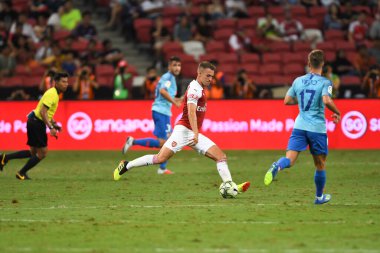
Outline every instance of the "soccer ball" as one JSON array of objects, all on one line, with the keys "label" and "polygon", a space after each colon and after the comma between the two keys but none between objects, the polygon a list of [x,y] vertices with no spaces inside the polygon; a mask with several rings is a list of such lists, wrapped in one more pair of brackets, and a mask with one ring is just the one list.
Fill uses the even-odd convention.
[{"label": "soccer ball", "polygon": [[220,195],[224,198],[235,198],[238,194],[238,190],[237,186],[234,182],[230,181],[226,181],[228,182],[224,182],[220,185],[219,190]]}]

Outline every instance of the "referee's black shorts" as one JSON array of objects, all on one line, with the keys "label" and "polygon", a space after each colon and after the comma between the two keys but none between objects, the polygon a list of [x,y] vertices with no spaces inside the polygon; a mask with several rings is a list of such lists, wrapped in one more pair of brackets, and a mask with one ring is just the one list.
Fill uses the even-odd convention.
[{"label": "referee's black shorts", "polygon": [[31,147],[39,147],[37,148],[47,147],[47,140],[46,127],[44,122],[37,118],[33,116],[32,117],[28,117],[27,124],[27,133],[28,139],[27,144]]}]

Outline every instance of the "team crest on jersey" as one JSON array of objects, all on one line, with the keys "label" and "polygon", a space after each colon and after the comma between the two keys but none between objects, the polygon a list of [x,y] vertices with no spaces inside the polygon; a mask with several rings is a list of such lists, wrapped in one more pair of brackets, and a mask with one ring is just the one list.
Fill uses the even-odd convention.
[{"label": "team crest on jersey", "polygon": [[174,140],[171,145],[173,146],[171,147],[176,147],[177,145],[177,144]]},{"label": "team crest on jersey", "polygon": [[170,88],[171,84],[171,82],[170,81],[166,81],[168,82],[164,82],[166,83],[164,84],[166,88]]}]

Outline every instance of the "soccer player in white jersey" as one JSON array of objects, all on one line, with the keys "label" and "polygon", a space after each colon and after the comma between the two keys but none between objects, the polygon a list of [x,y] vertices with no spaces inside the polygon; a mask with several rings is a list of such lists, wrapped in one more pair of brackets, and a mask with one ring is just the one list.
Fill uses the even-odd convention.
[{"label": "soccer player in white jersey", "polygon": [[[224,182],[233,181],[227,163],[227,156],[216,144],[200,132],[207,108],[206,99],[204,89],[210,85],[215,72],[215,66],[208,62],[203,62],[199,64],[197,71],[197,78],[190,83],[184,97],[184,104],[182,117],[175,126],[172,134],[162,147],[158,154],[152,155],[146,155],[130,161],[121,161],[119,165],[114,171],[114,180],[119,180],[123,174],[133,168],[163,163],[170,159],[174,154],[182,149],[186,146],[189,146],[200,153],[210,158],[216,162],[216,166],[220,176]],[[244,192],[249,188],[250,184],[248,181],[238,185],[238,192]]]},{"label": "soccer player in white jersey", "polygon": [[316,167],[314,178],[316,189],[316,193],[315,204],[323,204],[331,200],[331,195],[323,193],[326,180],[326,173],[325,169],[326,159],[328,153],[325,112],[325,106],[333,113],[332,117],[334,123],[338,123],[340,119],[340,112],[337,108],[332,100],[332,85],[331,81],[321,75],[324,62],[324,53],[320,50],[313,50],[308,56],[308,66],[310,70],[308,74],[296,78],[287,93],[284,100],[285,105],[298,105],[299,109],[299,114],[296,119],[293,131],[289,139],[286,156],[273,163],[271,167],[267,172],[264,179],[264,184],[269,186],[279,171],[292,166],[296,161],[300,152],[306,150],[308,145],[314,161],[315,169]]}]

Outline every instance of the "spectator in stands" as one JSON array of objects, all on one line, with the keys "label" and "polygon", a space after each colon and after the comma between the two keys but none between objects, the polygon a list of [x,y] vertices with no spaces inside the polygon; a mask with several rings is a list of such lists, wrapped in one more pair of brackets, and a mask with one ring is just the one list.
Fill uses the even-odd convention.
[{"label": "spectator in stands", "polygon": [[207,6],[207,12],[211,15],[211,19],[214,20],[225,18],[225,12],[223,4],[222,5],[221,0],[213,0],[212,3]]},{"label": "spectator in stands", "polygon": [[128,1],[126,0],[112,0],[111,2],[110,0],[111,15],[110,19],[106,26],[106,28],[110,28],[108,29],[114,28],[119,21],[121,13],[123,9],[127,4]]},{"label": "spectator in stands", "polygon": [[379,65],[375,65],[370,68],[370,69],[366,74],[363,79],[362,85],[362,89],[367,93],[367,97],[370,98],[380,98],[380,69]]},{"label": "spectator in stands", "polygon": [[103,44],[103,48],[99,55],[101,58],[101,63],[107,64],[111,64],[115,65],[120,61],[122,60],[124,56],[121,51],[121,50],[117,48],[113,48],[111,40],[107,39],[106,39],[101,43]]},{"label": "spectator in stands", "polygon": [[271,14],[267,14],[266,17],[260,18],[259,17],[258,24],[258,29],[261,34],[267,39],[277,41],[282,41],[281,34],[280,36],[281,32],[279,30],[279,25],[276,19],[273,18]]},{"label": "spectator in stands", "polygon": [[210,25],[207,22],[204,16],[199,16],[197,20],[196,30],[194,38],[194,40],[200,41],[204,43],[205,43],[212,39],[212,29]]},{"label": "spectator in stands", "polygon": [[379,12],[375,14],[375,19],[370,28],[369,35],[370,38],[374,40],[380,40],[380,12]]},{"label": "spectator in stands", "polygon": [[6,99],[9,101],[21,101],[30,100],[31,98],[31,96],[22,89],[18,89],[14,91],[13,91],[9,97]]},{"label": "spectator in stands", "polygon": [[341,49],[336,52],[336,56],[334,61],[332,64],[333,67],[334,65],[333,72],[335,73],[339,76],[350,75],[356,75],[358,74],[355,69],[355,68],[351,62],[346,58],[346,55],[344,50]]},{"label": "spectator in stands", "polygon": [[46,15],[39,15],[37,18],[37,22],[35,26],[33,28],[36,35],[39,40],[39,41],[47,35],[47,28],[48,30],[47,24],[47,20],[45,16]]},{"label": "spectator in stands", "polygon": [[240,29],[242,30],[236,30],[230,37],[228,43],[231,51],[236,53],[239,55],[243,54],[243,53],[252,51],[250,38],[246,35],[244,29]]},{"label": "spectator in stands", "polygon": [[160,79],[160,78],[157,73],[157,69],[154,67],[150,67],[148,68],[147,69],[147,74],[145,78],[144,85],[145,93],[144,98],[147,99],[154,99],[155,97],[155,91],[157,84]]},{"label": "spectator in stands", "polygon": [[99,54],[97,48],[97,42],[95,39],[91,39],[88,44],[86,49],[82,54],[80,57],[82,61],[83,62],[88,65],[93,66],[94,66],[99,63]]},{"label": "spectator in stands", "polygon": [[30,13],[32,17],[36,19],[40,16],[47,13],[48,11],[48,7],[45,2],[44,0],[33,0],[29,2],[29,9],[31,13]]},{"label": "spectator in stands", "polygon": [[80,62],[76,59],[73,52],[69,52],[65,54],[64,55],[62,59],[62,65],[61,63],[62,70],[63,70],[69,74],[69,76],[74,76],[75,73],[77,68],[80,66]]},{"label": "spectator in stands", "polygon": [[357,45],[361,44],[365,41],[367,32],[368,30],[368,25],[366,22],[366,15],[367,15],[365,11],[362,11],[359,15],[356,21],[351,22],[349,26],[349,33],[348,37],[349,41],[357,44]]},{"label": "spectator in stands", "polygon": [[[201,17],[203,17],[206,21],[206,23],[210,23],[212,21],[212,17],[208,10],[208,8],[206,4],[203,3],[199,5],[199,13],[198,17],[193,20],[196,22],[197,22],[197,20]],[[190,14],[191,16],[191,13]]]},{"label": "spectator in stands", "polygon": [[[210,86],[209,85],[209,89],[206,89],[206,97],[209,99],[222,99],[225,97],[224,94],[225,80],[225,76],[223,72],[218,70],[218,68],[216,68],[216,72],[214,76]],[[215,66],[217,67],[218,66],[218,62],[216,60],[212,60],[211,63]]]},{"label": "spectator in stands", "polygon": [[161,16],[158,16],[155,21],[155,25],[151,28],[151,34],[153,47],[155,51],[156,61],[160,60],[162,56],[162,48],[165,43],[166,42],[170,40],[170,34],[167,28],[163,26],[163,21]]},{"label": "spectator in stands", "polygon": [[98,89],[99,87],[98,83],[95,81],[95,77],[92,73],[91,68],[87,66],[83,66],[79,71],[79,73],[73,86],[73,92],[77,94],[77,98],[81,100],[90,100],[94,99],[94,90]]},{"label": "spectator in stands", "polygon": [[42,61],[46,58],[52,56],[53,52],[52,51],[52,40],[49,38],[43,38],[41,42],[42,42],[42,44],[38,49],[35,56],[36,61]]},{"label": "spectator in stands", "polygon": [[79,9],[73,8],[73,5],[71,0],[67,0],[64,5],[63,12],[61,16],[60,17],[60,23],[62,28],[67,30],[72,31],[82,19],[81,13]]},{"label": "spectator in stands", "polygon": [[64,12],[64,8],[63,6],[59,8],[57,12],[52,13],[49,17],[47,23],[48,26],[50,26],[54,27],[54,30],[57,31],[61,29],[61,16],[62,16]]},{"label": "spectator in stands", "polygon": [[327,78],[332,82],[333,86],[333,92],[332,94],[334,98],[338,97],[339,96],[340,80],[339,76],[334,73],[333,74],[333,69],[331,65],[327,63],[323,66],[323,70],[322,75]]},{"label": "spectator in stands", "polygon": [[354,20],[358,14],[357,12],[353,10],[352,5],[352,1],[346,1],[344,4],[344,12],[341,12],[340,15],[341,19],[343,23],[343,27],[341,27],[345,30],[347,30],[351,22],[354,21]]},{"label": "spectator in stands", "polygon": [[5,25],[5,22],[0,20],[0,50],[1,50],[6,47],[8,46],[8,33],[7,29]]},{"label": "spectator in stands", "polygon": [[142,11],[146,17],[151,18],[155,18],[160,15],[161,15],[162,9],[164,7],[163,2],[162,0],[143,0],[140,5],[142,10]]},{"label": "spectator in stands", "polygon": [[370,56],[376,59],[377,64],[380,64],[380,38],[379,38],[375,40],[374,39],[372,47],[368,50]]},{"label": "spectator in stands", "polygon": [[179,23],[176,24],[174,28],[174,39],[177,41],[184,42],[189,41],[193,39],[193,28],[191,23],[190,22],[188,17],[186,16],[182,16],[180,19]]},{"label": "spectator in stands", "polygon": [[1,49],[0,60],[0,79],[5,76],[11,76],[16,66],[16,55],[14,51],[9,47],[5,47]]},{"label": "spectator in stands", "polygon": [[13,23],[14,22],[15,22],[17,18],[17,14],[12,8],[12,1],[0,1],[0,20],[4,22],[7,29],[9,29]]},{"label": "spectator in stands", "polygon": [[303,28],[302,24],[298,21],[292,18],[292,13],[288,10],[286,11],[285,12],[285,20],[280,24],[279,29],[283,38],[282,39],[287,42],[292,41],[299,41],[303,32]]},{"label": "spectator in stands", "polygon": [[344,24],[342,19],[341,18],[340,10],[338,5],[334,3],[335,4],[331,4],[328,8],[328,14],[327,12],[324,18],[324,26],[325,30],[332,29],[342,30]]},{"label": "spectator in stands", "polygon": [[52,51],[53,53],[50,57],[46,57],[41,63],[42,65],[50,67],[53,67],[59,70],[61,70],[62,66],[62,62],[64,57],[58,44],[57,43],[53,43],[52,47]]},{"label": "spectator in stands", "polygon": [[246,69],[242,69],[238,71],[236,80],[235,81],[233,87],[234,93],[234,97],[236,98],[247,99],[251,99],[255,97],[255,93],[257,89],[252,80],[248,78],[248,76],[245,70]]},{"label": "spectator in stands", "polygon": [[358,55],[357,55],[355,60],[354,65],[356,69],[359,73],[362,76],[366,75],[372,65],[376,64],[376,59],[370,56],[367,47],[364,45],[363,45],[358,48]]},{"label": "spectator in stands", "polygon": [[85,11],[83,14],[83,18],[82,20],[73,31],[72,34],[76,37],[82,37],[88,40],[93,38],[97,35],[97,31],[95,26],[91,23],[91,14],[89,11]]},{"label": "spectator in stands", "polygon": [[16,25],[16,22],[13,23],[10,29],[10,33],[12,34],[16,33],[16,27],[17,24],[18,24],[22,26],[22,33],[25,37],[26,36],[31,39],[34,43],[38,43],[39,41],[39,40],[34,32],[34,30],[32,26],[28,23],[27,24],[28,18],[28,17],[26,13],[20,13],[18,19],[18,21]]},{"label": "spectator in stands", "polygon": [[125,60],[121,60],[118,64],[118,65],[115,71],[114,80],[114,91],[113,98],[118,100],[122,99],[126,99],[131,96],[129,96],[130,91],[131,87],[131,81],[132,77],[131,73],[128,72],[128,64]]},{"label": "spectator in stands", "polygon": [[300,0],[300,3],[307,8],[313,7],[314,6],[318,6],[318,0]]},{"label": "spectator in stands", "polygon": [[249,17],[246,10],[247,10],[247,8],[244,0],[226,0],[225,2],[226,12],[228,17],[233,18],[247,18]]}]

